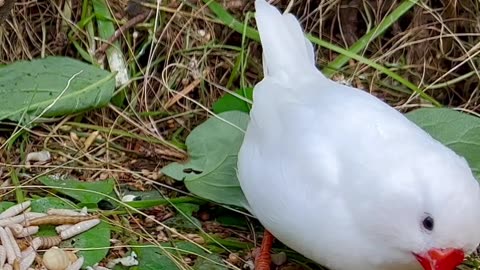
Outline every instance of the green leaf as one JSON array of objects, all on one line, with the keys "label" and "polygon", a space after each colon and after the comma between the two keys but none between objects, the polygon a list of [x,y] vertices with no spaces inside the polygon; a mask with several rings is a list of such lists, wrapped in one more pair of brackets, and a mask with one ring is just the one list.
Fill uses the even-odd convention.
[{"label": "green leaf", "polygon": [[198,270],[226,270],[228,269],[222,261],[221,257],[217,254],[208,254],[205,259],[202,257],[198,257],[194,264],[193,269]]},{"label": "green leaf", "polygon": [[87,266],[92,266],[97,263],[104,259],[108,252],[110,244],[110,235],[111,233],[109,225],[102,220],[98,225],[85,232],[66,240],[62,242],[61,247],[72,247],[80,250],[77,254],[77,256],[83,256],[85,260],[84,265]]},{"label": "green leaf", "polygon": [[[178,241],[180,242],[168,243],[164,243],[160,245],[166,249],[158,247],[153,246],[147,247],[143,247],[135,246],[131,249],[136,253],[138,257],[139,265],[131,268],[133,270],[165,270],[184,269],[184,267],[179,267],[179,264],[174,262],[172,259],[173,256],[176,260],[181,260],[181,256],[190,255],[188,254],[194,255],[207,256],[207,253],[196,245],[186,241]],[[167,255],[167,251],[169,255],[171,256]]]},{"label": "green leaf", "polygon": [[[105,258],[109,248],[110,242],[110,228],[103,220],[101,223],[87,231],[62,242],[60,246],[67,248],[75,248],[80,250],[77,256],[84,256],[85,260],[84,266],[85,265],[91,266]],[[67,200],[54,197],[46,197],[32,201],[31,208],[32,212],[41,212],[45,213],[49,208],[66,209],[76,209],[75,205],[71,202]],[[40,231],[36,234],[39,236],[51,236],[56,235],[55,226],[47,225],[49,226],[41,226]]]},{"label": "green leaf", "polygon": [[220,203],[234,205],[242,207],[246,205],[246,200],[237,180],[236,171],[237,155],[243,140],[244,132],[249,120],[248,114],[237,111],[230,111],[218,114],[220,120],[216,117],[212,117],[194,129],[187,138],[186,143],[190,158],[188,162],[184,163],[171,163],[162,169],[163,173],[177,180],[183,180],[189,191],[203,198]]},{"label": "green leaf", "polygon": [[[223,226],[228,227],[232,227],[237,229],[244,230],[249,228],[250,222],[242,215],[234,213],[229,213],[231,214],[227,214],[219,216],[215,218],[215,221]],[[232,212],[234,211],[229,211]]]},{"label": "green leaf", "polygon": [[86,182],[80,181],[73,179],[61,179],[45,176],[38,179],[43,184],[50,187],[59,192],[77,200],[84,204],[95,204],[104,198],[113,191],[114,183],[113,179],[109,179],[102,181],[90,182]]},{"label": "green leaf", "polygon": [[[238,97],[228,93],[221,98],[213,104],[213,110],[216,114],[227,111],[232,111],[236,110],[245,112],[249,112],[251,107],[251,103],[246,102]],[[242,97],[247,99],[251,101],[253,98],[253,88],[247,88],[243,89],[238,89],[235,93]]]},{"label": "green leaf", "polygon": [[171,270],[180,269],[174,261],[168,256],[158,247],[134,247],[132,248],[138,256],[139,265],[131,268],[133,270]]},{"label": "green leaf", "polygon": [[180,203],[182,204],[178,204],[175,206],[179,209],[177,210],[180,211],[186,215],[188,216],[192,216],[194,212],[196,212],[199,210],[200,206],[196,204],[188,203]]},{"label": "green leaf", "polygon": [[[61,209],[75,209],[74,204],[68,200],[55,197],[46,197],[41,199],[32,200],[31,206],[31,210],[34,212],[46,213],[48,209],[52,208]],[[36,236],[53,236],[57,235],[54,225],[42,225]]]},{"label": "green leaf", "polygon": [[61,209],[73,209],[77,208],[73,202],[68,201],[68,200],[55,197],[45,197],[35,200],[33,200],[31,204],[31,210],[34,212],[46,213],[48,209],[52,208]]},{"label": "green leaf", "polygon": [[14,205],[15,205],[15,203],[7,201],[2,201],[4,202],[0,202],[0,212],[2,212],[9,208],[10,207]]},{"label": "green leaf", "polygon": [[407,117],[427,132],[434,138],[465,158],[468,162],[475,176],[480,180],[480,118],[450,109],[444,108],[426,108],[416,110],[407,114]]},{"label": "green leaf", "polygon": [[[171,252],[178,252],[176,251],[178,250],[180,253],[184,255],[195,255],[206,256],[208,253],[197,245],[193,243],[186,241],[177,241],[179,242],[174,242],[174,248],[178,249],[176,250]],[[168,243],[167,243],[163,245],[166,246],[172,246],[172,244]]]},{"label": "green leaf", "polygon": [[39,116],[48,117],[70,114],[106,105],[112,97],[115,85],[113,74],[94,66],[66,57],[47,57],[47,58],[30,61],[19,61],[2,68],[0,75],[0,99],[3,103],[0,107],[0,120],[6,119],[26,123]]},{"label": "green leaf", "polygon": [[203,226],[202,225],[200,221],[194,217],[188,217],[188,218],[180,214],[170,218],[162,222],[166,225],[166,226],[175,228],[175,229],[183,231],[189,233],[193,233]]}]

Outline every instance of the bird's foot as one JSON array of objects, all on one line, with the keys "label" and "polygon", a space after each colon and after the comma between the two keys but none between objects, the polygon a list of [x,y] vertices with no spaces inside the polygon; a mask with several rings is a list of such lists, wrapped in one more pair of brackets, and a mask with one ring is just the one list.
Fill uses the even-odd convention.
[{"label": "bird's foot", "polygon": [[271,233],[266,230],[265,229],[264,234],[264,235],[258,256],[256,257],[255,264],[255,269],[258,270],[270,270],[271,260],[271,251],[274,239],[274,237]]}]

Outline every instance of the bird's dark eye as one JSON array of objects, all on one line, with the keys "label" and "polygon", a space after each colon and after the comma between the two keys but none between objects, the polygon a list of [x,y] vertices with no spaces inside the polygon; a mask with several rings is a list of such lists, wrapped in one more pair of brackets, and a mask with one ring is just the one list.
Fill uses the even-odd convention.
[{"label": "bird's dark eye", "polygon": [[434,227],[434,220],[431,216],[427,216],[423,221],[422,224],[425,229],[429,231],[432,231]]}]

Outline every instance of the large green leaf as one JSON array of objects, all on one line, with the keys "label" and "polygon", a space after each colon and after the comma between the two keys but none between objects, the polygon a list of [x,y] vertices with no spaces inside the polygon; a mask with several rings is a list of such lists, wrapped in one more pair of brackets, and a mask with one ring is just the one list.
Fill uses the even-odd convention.
[{"label": "large green leaf", "polygon": [[479,179],[480,175],[480,118],[453,110],[446,108],[422,108],[406,114],[408,118],[426,131],[434,138],[442,143],[460,155],[466,158],[475,176]]},{"label": "large green leaf", "polygon": [[39,177],[40,182],[45,185],[51,187],[59,192],[77,200],[84,204],[95,204],[104,198],[113,191],[114,183],[113,179],[108,179],[103,181],[87,182],[77,180],[73,179],[60,179],[47,176]]},{"label": "large green leaf", "polygon": [[217,254],[209,254],[206,256],[197,258],[193,267],[193,269],[198,270],[227,270],[230,268],[227,268],[223,262],[221,257]]},{"label": "large green leaf", "polygon": [[159,248],[153,247],[134,247],[133,249],[138,257],[139,265],[132,267],[132,270],[171,270],[180,269],[176,263]]},{"label": "large green leaf", "polygon": [[244,132],[249,120],[248,114],[238,111],[228,111],[217,115],[223,120],[212,117],[194,129],[187,138],[186,143],[190,158],[188,162],[184,163],[172,163],[162,169],[163,173],[177,180],[184,180],[187,188],[193,193],[201,197],[220,203],[234,205],[242,207],[246,205],[246,200],[240,187],[236,175],[237,154],[243,140]]},{"label": "large green leaf", "polygon": [[4,211],[10,207],[14,205],[15,205],[15,203],[7,201],[4,201],[0,202],[0,212],[3,212]]},{"label": "large green leaf", "polygon": [[[38,199],[32,200],[31,206],[31,210],[34,212],[46,213],[50,208],[63,209],[74,209],[76,204],[65,199],[54,197],[45,197]],[[53,236],[58,235],[55,229],[55,225],[42,225],[37,235],[40,236]]]},{"label": "large green leaf", "polygon": [[46,213],[49,209],[53,208],[60,209],[73,209],[77,208],[74,203],[65,199],[54,197],[45,197],[43,198],[37,199],[32,201],[31,206],[31,210],[34,212]]},{"label": "large green leaf", "polygon": [[77,256],[83,256],[85,260],[84,263],[85,266],[92,266],[97,263],[104,259],[108,252],[110,245],[110,241],[111,233],[109,225],[105,222],[101,221],[98,225],[85,232],[66,240],[62,243],[62,247],[73,247],[76,249],[80,250],[77,254]]},{"label": "large green leaf", "polygon": [[165,243],[161,244],[163,248],[151,246],[149,247],[142,247],[135,245],[132,249],[138,256],[139,265],[131,268],[133,270],[166,270],[185,269],[179,266],[183,263],[172,261],[177,260],[183,255],[191,254],[194,255],[205,256],[209,255],[205,251],[194,244],[184,241],[179,242]]},{"label": "large green leaf", "polygon": [[[238,97],[228,93],[221,98],[213,104],[213,110],[216,114],[227,111],[232,111],[236,110],[245,112],[249,113],[252,104]],[[246,88],[244,89],[238,89],[235,93],[244,98],[251,101],[253,96],[253,88]]]},{"label": "large green leaf", "polygon": [[[61,243],[61,247],[79,249],[78,256],[83,256],[85,260],[84,265],[87,266],[92,266],[106,257],[110,244],[110,229],[109,225],[102,221],[101,223],[87,231],[64,241]],[[46,197],[32,201],[31,208],[33,212],[46,212],[49,208],[66,209],[72,209],[76,206],[71,202],[65,199],[61,199],[56,197]],[[41,228],[37,235],[40,236],[49,236],[56,235],[55,226],[49,225],[45,226],[41,226]]]},{"label": "large green leaf", "polygon": [[105,105],[110,101],[115,87],[114,74],[91,65],[66,57],[52,57],[30,61],[19,61],[1,68],[0,77],[0,99],[2,103],[0,107],[0,120],[5,119],[26,123],[38,116],[48,117],[69,114]]}]

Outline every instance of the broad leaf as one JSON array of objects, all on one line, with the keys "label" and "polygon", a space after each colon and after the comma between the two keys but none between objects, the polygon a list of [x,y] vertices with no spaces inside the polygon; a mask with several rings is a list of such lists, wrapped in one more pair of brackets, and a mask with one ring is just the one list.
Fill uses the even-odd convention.
[{"label": "broad leaf", "polygon": [[175,228],[175,229],[190,233],[193,233],[203,226],[202,225],[200,221],[194,217],[190,216],[186,217],[180,214],[179,214],[164,221],[163,220],[163,224],[169,227]]},{"label": "broad leaf", "polygon": [[475,174],[478,180],[480,176],[480,118],[456,111],[452,109],[442,108],[426,108],[416,110],[407,114],[407,117],[427,132],[433,137],[460,155],[466,158],[474,174]]},{"label": "broad leaf", "polygon": [[[31,210],[34,212],[46,213],[49,209],[53,208],[60,209],[74,209],[74,203],[67,200],[55,197],[45,197],[38,199],[32,200],[31,206]],[[51,225],[42,226],[37,234],[39,236],[53,236],[58,235],[55,230],[55,226]]]},{"label": "broad leaf", "polygon": [[14,205],[15,205],[15,203],[7,201],[4,201],[0,202],[0,212],[2,212]]},{"label": "broad leaf", "polygon": [[139,265],[131,268],[133,270],[168,270],[183,269],[186,267],[182,267],[183,263],[178,261],[182,259],[179,255],[187,255],[189,254],[203,256],[208,256],[205,251],[194,244],[184,241],[175,242],[173,247],[171,243],[166,243],[162,244],[163,248],[159,247],[140,247],[136,244],[132,249],[138,256]]},{"label": "broad leaf", "polygon": [[[236,111],[250,112],[251,104],[240,98],[231,94],[227,93],[221,98],[213,104],[213,110],[216,114],[227,111],[233,111],[238,110]],[[251,101],[253,94],[253,88],[246,88],[244,89],[238,89],[235,93],[244,98]]]},{"label": "broad leaf", "polygon": [[132,248],[138,256],[139,265],[131,268],[133,270],[170,270],[181,269],[172,259],[172,258],[166,255],[164,251],[157,247],[137,247]]},{"label": "broad leaf", "polygon": [[[102,221],[101,223],[87,231],[71,238],[63,241],[60,246],[66,248],[73,248],[81,250],[76,254],[79,256],[83,256],[85,259],[84,265],[91,266],[105,258],[110,245],[110,230],[109,225]],[[72,209],[76,208],[74,204],[68,200],[55,197],[47,197],[36,200],[33,200],[31,206],[32,211],[45,213],[49,208],[64,209]],[[47,226],[41,226],[41,228],[37,235],[40,236],[50,236],[57,235],[54,226],[49,225]]]},{"label": "broad leaf", "polygon": [[113,191],[114,183],[112,179],[103,180],[103,181],[88,182],[80,181],[73,179],[62,179],[45,176],[38,179],[43,184],[50,187],[59,192],[77,200],[84,204],[95,204],[104,198]]},{"label": "broad leaf", "polygon": [[186,203],[182,203],[176,205],[178,211],[180,211],[184,214],[188,216],[192,216],[194,212],[195,212],[199,211],[200,207],[198,204]]},{"label": "broad leaf", "polygon": [[221,258],[218,254],[208,254],[207,256],[203,257],[198,257],[194,264],[193,269],[198,270],[226,270],[230,269],[226,267]]},{"label": "broad leaf", "polygon": [[91,65],[66,57],[47,57],[47,58],[30,61],[19,61],[2,68],[0,74],[0,99],[3,103],[0,107],[0,120],[7,119],[23,123],[28,123],[38,116],[47,117],[69,114],[106,105],[110,101],[115,87],[114,74]]},{"label": "broad leaf", "polygon": [[246,204],[246,200],[240,187],[236,175],[236,171],[237,155],[243,140],[244,132],[248,123],[249,118],[247,114],[239,111],[229,111],[217,115],[221,120],[216,117],[212,117],[194,129],[187,138],[186,143],[190,158],[188,162],[184,163],[172,163],[162,169],[163,173],[177,180],[184,180],[187,188],[193,193],[201,197],[220,203],[229,204],[244,207]]},{"label": "broad leaf", "polygon": [[60,209],[73,209],[77,208],[74,203],[65,199],[63,199],[55,197],[46,197],[38,199],[32,201],[31,206],[31,210],[34,212],[46,213],[49,209],[53,208]]},{"label": "broad leaf", "polygon": [[85,232],[64,241],[61,246],[64,247],[73,247],[76,249],[80,250],[77,254],[77,256],[83,256],[85,259],[84,266],[92,266],[97,263],[104,259],[108,252],[110,245],[110,239],[111,233],[109,225],[105,222],[101,221],[98,225]]}]

